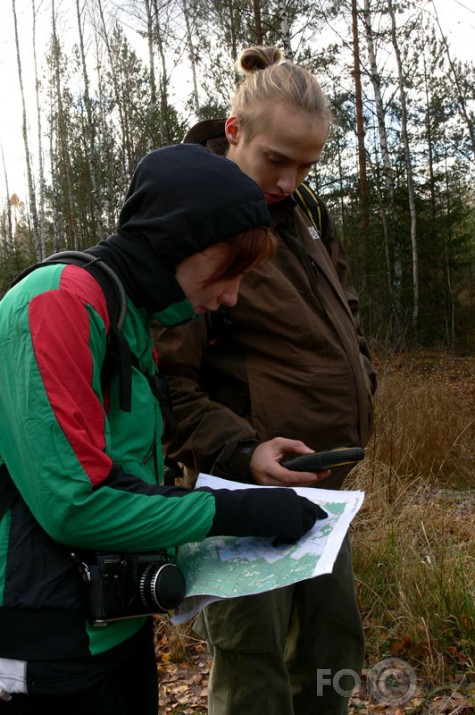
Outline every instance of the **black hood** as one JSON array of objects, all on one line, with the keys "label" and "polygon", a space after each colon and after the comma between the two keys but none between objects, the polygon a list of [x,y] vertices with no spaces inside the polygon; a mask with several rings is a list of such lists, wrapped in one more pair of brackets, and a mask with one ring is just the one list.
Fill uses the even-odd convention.
[{"label": "black hood", "polygon": [[166,147],[152,152],[143,158],[137,167],[119,217],[117,233],[87,251],[100,257],[116,271],[123,282],[127,293],[136,306],[155,314],[185,300],[184,295],[175,279],[175,268],[183,259],[231,236],[258,226],[269,225],[270,217],[262,191],[256,183],[242,172],[235,163],[212,154],[199,145],[185,144]]}]

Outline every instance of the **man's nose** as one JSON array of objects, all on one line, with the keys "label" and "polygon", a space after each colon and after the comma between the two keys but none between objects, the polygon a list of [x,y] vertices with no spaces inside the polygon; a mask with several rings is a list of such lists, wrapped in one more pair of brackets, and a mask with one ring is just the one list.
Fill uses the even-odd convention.
[{"label": "man's nose", "polygon": [[297,176],[297,172],[290,168],[285,170],[280,173],[277,181],[277,185],[282,193],[289,194],[294,191],[298,184]]}]

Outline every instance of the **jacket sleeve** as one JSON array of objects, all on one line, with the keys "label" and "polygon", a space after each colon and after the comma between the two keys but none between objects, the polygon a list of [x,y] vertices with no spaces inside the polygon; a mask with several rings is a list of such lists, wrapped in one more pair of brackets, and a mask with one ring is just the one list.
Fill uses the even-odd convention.
[{"label": "jacket sleeve", "polygon": [[[67,267],[57,282],[31,297],[25,296],[19,283],[16,293],[1,300],[0,320],[0,453],[25,502],[43,529],[56,541],[80,547],[102,550],[151,551],[205,538],[213,522],[216,508],[212,494],[187,492],[171,494],[155,481],[151,445],[160,444],[160,414],[145,377],[137,373],[136,378],[142,381],[142,392],[135,394],[138,411],[128,418],[127,431],[122,428],[124,417],[112,403],[118,396],[111,393],[111,406],[105,411],[100,382],[100,371],[104,357],[107,311],[102,291],[94,293],[91,276],[77,286],[77,267]],[[47,273],[62,270],[54,267],[41,269]],[[137,425],[132,424],[136,413],[142,415]],[[128,435],[130,426],[136,431],[132,440]],[[36,274],[32,274],[32,282],[42,280]]]},{"label": "jacket sleeve", "polygon": [[177,427],[165,446],[167,457],[180,462],[192,471],[195,476],[200,472],[210,473],[221,477],[249,483],[253,481],[249,472],[249,465],[253,450],[258,443],[256,432],[248,422],[223,405],[211,399],[201,386],[200,381],[206,355],[208,338],[205,320],[199,320],[191,323],[171,328],[152,327],[152,336],[157,349],[159,369],[167,379],[173,404]]},{"label": "jacket sleeve", "polygon": [[359,347],[365,369],[371,384],[373,394],[375,393],[377,385],[376,375],[372,364],[370,350],[366,339],[362,331],[359,310],[359,300],[358,295],[352,283],[349,262],[346,250],[338,234],[335,222],[325,203],[319,199],[320,206],[322,213],[322,240],[329,254],[348,302],[352,314],[355,322],[357,332]]}]

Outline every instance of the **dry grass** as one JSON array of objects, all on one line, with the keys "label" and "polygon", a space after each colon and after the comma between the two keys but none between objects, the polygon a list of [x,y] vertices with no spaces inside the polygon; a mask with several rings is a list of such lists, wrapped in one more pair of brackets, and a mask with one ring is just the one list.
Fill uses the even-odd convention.
[{"label": "dry grass", "polygon": [[365,505],[353,524],[354,561],[361,607],[366,628],[369,666],[390,655],[404,658],[421,672],[430,687],[454,679],[475,679],[475,483],[474,448],[475,428],[474,411],[475,359],[460,361],[426,355],[417,357],[393,359],[380,363],[375,435],[364,463],[358,466],[348,487],[366,491]]},{"label": "dry grass", "polygon": [[440,482],[445,485],[467,485],[473,478],[475,423],[475,360],[456,361],[450,362],[448,358],[426,359],[420,356],[404,357],[379,360],[379,386],[376,397],[376,426],[370,452],[373,463],[372,467],[378,472],[387,470],[390,484],[393,474],[405,480],[409,478],[420,478],[433,484]]}]

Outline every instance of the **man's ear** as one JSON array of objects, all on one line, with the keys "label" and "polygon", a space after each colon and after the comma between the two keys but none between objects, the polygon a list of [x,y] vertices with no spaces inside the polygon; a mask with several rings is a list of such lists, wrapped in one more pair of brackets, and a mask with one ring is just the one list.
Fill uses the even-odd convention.
[{"label": "man's ear", "polygon": [[225,125],[225,131],[226,137],[228,141],[231,146],[236,146],[238,143],[240,138],[241,132],[240,122],[238,118],[233,115],[226,120]]}]

